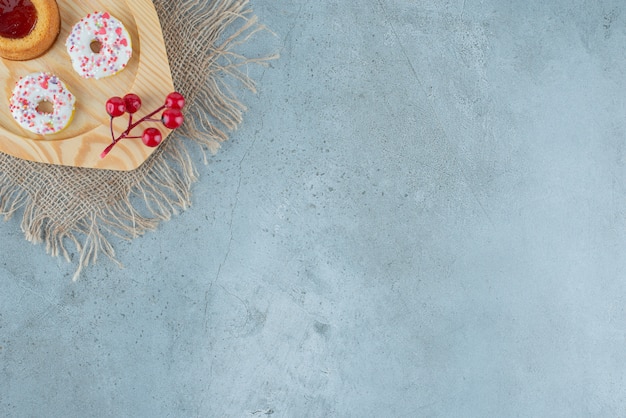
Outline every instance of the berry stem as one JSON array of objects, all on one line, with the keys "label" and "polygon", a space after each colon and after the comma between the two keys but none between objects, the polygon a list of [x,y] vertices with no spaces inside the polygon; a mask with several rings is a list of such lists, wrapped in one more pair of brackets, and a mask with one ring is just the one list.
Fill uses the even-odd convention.
[{"label": "berry stem", "polygon": [[163,105],[147,115],[133,123],[133,115],[130,113],[129,118],[128,126],[124,132],[117,137],[115,137],[113,126],[113,117],[110,118],[110,126],[112,141],[112,143],[101,153],[100,158],[105,158],[112,149],[117,143],[123,139],[138,139],[142,136],[129,136],[130,132],[136,127],[140,124],[147,121],[152,122],[159,122],[161,119],[154,119],[151,117],[164,110],[166,107]]},{"label": "berry stem", "polygon": [[110,126],[111,138],[115,141],[114,131],[113,124],[114,119],[111,115],[110,120]]},{"label": "berry stem", "polygon": [[117,141],[115,141],[110,144],[110,145],[106,147],[104,151],[101,153],[100,158],[105,158],[108,154],[113,148],[117,143]]},{"label": "berry stem", "polygon": [[164,110],[166,106],[162,106],[145,116],[136,122],[131,124],[129,122],[129,126],[125,133],[126,134],[130,133],[130,131],[143,122],[148,121],[160,121],[158,120],[151,119],[154,115]]}]

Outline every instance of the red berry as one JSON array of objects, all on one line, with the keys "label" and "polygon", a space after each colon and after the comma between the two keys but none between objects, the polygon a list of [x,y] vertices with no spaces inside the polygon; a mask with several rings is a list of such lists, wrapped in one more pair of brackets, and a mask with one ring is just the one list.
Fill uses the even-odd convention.
[{"label": "red berry", "polygon": [[106,105],[106,110],[108,114],[112,117],[117,117],[122,115],[126,112],[126,107],[124,99],[117,97],[112,97],[107,100]]},{"label": "red berry", "polygon": [[172,92],[166,97],[165,106],[167,108],[178,109],[182,109],[185,105],[185,99],[183,95],[177,92]]},{"label": "red berry", "polygon": [[184,121],[184,117],[182,113],[179,109],[169,108],[163,112],[162,117],[162,121],[165,126],[170,129],[175,129],[182,125],[183,121]]},{"label": "red berry", "polygon": [[154,128],[147,128],[143,133],[142,140],[145,145],[149,147],[156,147],[161,143],[162,139],[162,134],[158,129]]},{"label": "red berry", "polygon": [[141,107],[142,103],[140,97],[135,94],[130,93],[126,95],[125,95],[123,99],[125,104],[126,110],[128,113],[133,114],[137,112]]}]

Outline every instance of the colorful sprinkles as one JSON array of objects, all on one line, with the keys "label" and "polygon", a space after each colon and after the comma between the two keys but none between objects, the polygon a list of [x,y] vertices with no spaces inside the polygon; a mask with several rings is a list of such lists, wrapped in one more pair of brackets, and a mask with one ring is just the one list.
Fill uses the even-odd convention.
[{"label": "colorful sprinkles", "polygon": [[[107,12],[95,12],[89,14],[74,25],[66,41],[66,47],[71,59],[74,70],[81,76],[88,79],[98,79],[113,75],[125,68],[132,55],[132,48],[130,36],[123,24]],[[99,45],[99,52],[94,52],[91,45],[95,42]]]},{"label": "colorful sprinkles", "polygon": [[[70,123],[74,112],[75,102],[75,97],[57,76],[42,72],[28,75],[19,79],[14,88],[10,101],[10,110],[13,117],[20,126],[34,133],[42,135],[51,134],[61,131]],[[47,113],[39,110],[39,105],[44,102],[52,103],[52,113]]]}]

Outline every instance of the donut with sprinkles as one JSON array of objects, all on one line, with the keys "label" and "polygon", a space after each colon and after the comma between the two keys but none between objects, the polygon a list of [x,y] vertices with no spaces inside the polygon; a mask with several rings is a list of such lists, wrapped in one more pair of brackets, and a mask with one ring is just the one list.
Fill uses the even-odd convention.
[{"label": "donut with sprinkles", "polygon": [[114,75],[126,67],[132,55],[131,37],[122,23],[107,12],[95,12],[87,15],[74,25],[66,41],[66,48],[71,60],[74,70],[82,77],[88,79],[98,79]]},{"label": "donut with sprinkles", "polygon": [[[75,97],[58,77],[52,74],[41,72],[27,75],[17,81],[10,98],[10,112],[17,123],[25,129],[40,135],[54,134],[68,126],[72,119],[75,107]],[[43,110],[42,103],[51,103],[51,111]]]}]

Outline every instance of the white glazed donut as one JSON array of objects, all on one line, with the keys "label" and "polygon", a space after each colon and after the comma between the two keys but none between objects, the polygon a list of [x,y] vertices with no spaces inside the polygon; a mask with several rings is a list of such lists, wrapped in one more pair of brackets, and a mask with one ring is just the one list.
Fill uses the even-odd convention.
[{"label": "white glazed donut", "polygon": [[[75,103],[75,97],[57,76],[43,72],[28,75],[19,79],[15,86],[10,99],[10,112],[18,124],[29,131],[42,135],[51,134],[61,131],[71,122],[74,113]],[[52,103],[52,111],[48,113],[40,110],[39,105],[45,102]]]},{"label": "white glazed donut", "polygon": [[[107,12],[95,12],[89,14],[74,25],[66,41],[66,47],[71,59],[74,70],[81,76],[88,79],[98,79],[113,75],[125,68],[132,55],[132,47],[130,35],[122,23]],[[101,49],[97,53],[92,50],[92,45],[95,41]]]}]

